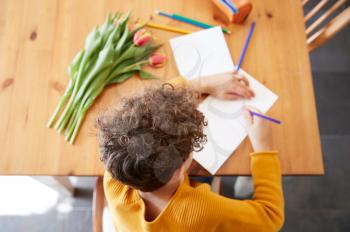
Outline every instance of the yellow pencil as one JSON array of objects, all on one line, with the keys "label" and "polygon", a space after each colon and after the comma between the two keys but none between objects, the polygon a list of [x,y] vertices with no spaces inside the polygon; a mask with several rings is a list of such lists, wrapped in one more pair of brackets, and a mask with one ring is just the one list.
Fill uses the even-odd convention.
[{"label": "yellow pencil", "polygon": [[146,25],[149,27],[157,29],[165,30],[179,33],[186,34],[192,33],[193,32],[189,31],[173,27],[171,27],[164,25],[159,24],[151,22],[148,22]]}]

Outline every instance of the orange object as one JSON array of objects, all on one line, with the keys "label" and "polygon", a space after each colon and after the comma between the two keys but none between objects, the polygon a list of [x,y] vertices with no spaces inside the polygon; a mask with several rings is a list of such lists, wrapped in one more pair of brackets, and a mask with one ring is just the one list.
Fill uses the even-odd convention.
[{"label": "orange object", "polygon": [[238,12],[237,13],[233,13],[222,1],[218,0],[211,0],[213,4],[214,8],[214,18],[219,20],[225,23],[226,24],[232,23],[239,24],[243,23],[245,20],[249,15],[252,9],[252,3],[248,0],[231,0],[231,1],[235,6],[238,10]]}]

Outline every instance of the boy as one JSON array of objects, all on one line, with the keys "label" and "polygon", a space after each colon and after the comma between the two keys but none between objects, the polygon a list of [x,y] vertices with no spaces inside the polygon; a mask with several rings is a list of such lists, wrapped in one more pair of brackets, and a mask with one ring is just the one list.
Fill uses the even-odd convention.
[{"label": "boy", "polygon": [[254,96],[247,80],[242,77],[232,78],[233,73],[224,74],[206,77],[187,82],[182,78],[177,78],[158,88],[149,89],[140,95],[134,96],[124,100],[121,108],[108,115],[100,117],[97,123],[99,130],[101,158],[105,165],[104,188],[115,229],[123,232],[130,231],[134,232],[151,231],[221,231],[279,231],[284,221],[284,203],[282,190],[280,165],[277,152],[271,151],[269,123],[256,117],[252,117],[246,109],[246,124],[249,138],[255,151],[251,156],[251,170],[254,183],[254,195],[253,200],[238,200],[226,198],[212,192],[207,184],[191,183],[186,173],[192,161],[191,152],[202,149],[206,141],[206,136],[203,132],[203,127],[207,125],[203,114],[196,109],[197,98],[194,90],[220,98],[230,100],[242,98],[250,98]]}]

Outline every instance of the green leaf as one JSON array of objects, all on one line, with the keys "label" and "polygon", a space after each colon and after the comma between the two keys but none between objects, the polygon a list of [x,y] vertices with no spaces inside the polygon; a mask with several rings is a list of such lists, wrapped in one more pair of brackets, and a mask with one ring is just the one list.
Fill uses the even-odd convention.
[{"label": "green leaf", "polygon": [[98,78],[101,78],[101,76],[99,77],[98,74],[105,69],[109,67],[111,68],[112,62],[113,64],[114,54],[114,50],[112,46],[111,46],[104,48],[99,54],[98,58],[94,66],[89,74],[84,79],[84,81],[79,88],[77,95],[74,100],[75,103],[80,100],[82,96],[93,79]]},{"label": "green leaf", "polygon": [[89,63],[91,63],[90,60],[95,54],[98,54],[98,49],[99,51],[102,40],[100,36],[99,38],[99,34],[96,28],[88,35],[88,39],[87,37],[85,47],[85,52],[82,59],[81,63],[79,66],[79,70],[77,76],[78,86],[74,88],[77,89],[80,85],[80,84],[87,69],[86,65]]},{"label": "green leaf", "polygon": [[140,70],[139,73],[140,78],[144,80],[156,79],[160,79],[159,78],[151,73],[147,72],[143,70]]},{"label": "green leaf", "polygon": [[106,42],[108,37],[112,31],[114,27],[110,21],[110,16],[108,16],[105,21],[98,29],[99,32],[101,37],[102,37],[102,44],[106,44],[104,43]]},{"label": "green leaf", "polygon": [[130,31],[128,38],[128,40],[132,38],[137,31],[145,27],[146,25],[146,23],[142,23],[144,24],[141,24],[134,28],[134,29]]},{"label": "green leaf", "polygon": [[135,56],[135,52],[137,48],[136,46],[132,45],[123,52],[121,54],[117,60],[115,62],[116,65],[121,63],[122,62],[126,60],[134,57]]},{"label": "green leaf", "polygon": [[135,47],[134,58],[137,59],[140,57],[144,56],[147,51],[148,50],[150,45],[149,44],[145,44],[147,45]]},{"label": "green leaf", "polygon": [[119,24],[122,28],[123,30],[126,25],[129,18],[131,14],[131,11],[128,11],[128,13],[124,14],[124,17],[120,19]]},{"label": "green leaf", "polygon": [[123,82],[137,73],[137,71],[129,71],[131,72],[127,72],[117,76],[112,79],[109,83],[110,84],[118,84]]},{"label": "green leaf", "polygon": [[149,62],[147,61],[139,61],[141,62],[134,63],[130,65],[120,69],[118,69],[118,74],[119,74],[131,71],[138,71],[142,69],[142,65],[144,65],[144,64]]},{"label": "green leaf", "polygon": [[84,94],[80,101],[82,104],[83,106],[87,100],[96,90],[96,89],[100,89],[100,88],[105,86],[108,83],[104,80],[106,80],[109,73],[110,72],[106,69],[99,74],[99,78],[94,79],[90,86],[89,87],[83,94]]},{"label": "green leaf", "polygon": [[73,59],[71,63],[68,68],[68,73],[69,77],[73,80],[75,80],[76,75],[79,69],[79,65],[80,65],[85,52],[84,48],[83,50],[79,51]]},{"label": "green leaf", "polygon": [[150,44],[146,44],[145,46],[135,51],[135,56],[134,54],[135,59],[135,63],[136,62],[144,60],[147,60],[154,51],[160,47],[161,46],[162,46],[161,44],[155,45]]},{"label": "green leaf", "polygon": [[99,31],[96,26],[88,35],[85,42],[85,47],[86,53],[91,53],[95,51],[101,43],[102,42],[101,39]]},{"label": "green leaf", "polygon": [[122,48],[127,38],[128,34],[128,27],[126,26],[122,36],[121,37],[117,44],[115,49],[116,55],[117,56],[119,55]]},{"label": "green leaf", "polygon": [[142,67],[140,63],[133,63],[127,66],[120,67],[116,69],[113,70],[110,74],[108,78],[108,82],[109,82],[113,79],[120,75],[125,74],[123,73],[134,72],[138,72]]},{"label": "green leaf", "polygon": [[124,69],[126,67],[131,65],[135,63],[135,62],[134,58],[130,58],[130,59],[125,60],[117,65],[114,66],[111,73],[115,73],[119,71],[120,70]]},{"label": "green leaf", "polygon": [[123,14],[120,12],[116,12],[113,16],[112,14],[110,21],[111,19],[110,23],[112,24],[113,23],[114,24],[117,20],[121,19],[120,18]]},{"label": "green leaf", "polygon": [[114,27],[114,28],[110,34],[107,39],[107,41],[104,46],[105,47],[112,45],[113,46],[115,44],[119,37],[119,32],[120,28],[118,27]]}]

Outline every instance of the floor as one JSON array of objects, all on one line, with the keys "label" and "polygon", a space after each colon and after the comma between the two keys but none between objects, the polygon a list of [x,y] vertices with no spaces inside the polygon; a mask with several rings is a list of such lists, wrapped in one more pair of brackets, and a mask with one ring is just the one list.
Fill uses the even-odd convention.
[{"label": "floor", "polygon": [[93,188],[95,181],[95,177],[77,177],[71,178],[71,181],[76,188],[76,190],[73,197],[64,196],[52,189],[29,177],[18,176],[10,177],[0,177],[0,184],[1,188],[0,195],[0,232],[15,232],[19,231],[38,232],[78,232],[82,231],[87,232],[92,231],[92,200]]},{"label": "floor", "polygon": [[[348,197],[350,190],[350,168],[348,168],[350,161],[350,63],[350,26],[341,32],[328,43],[314,52],[310,56],[312,66],[315,91],[325,168],[325,175],[318,177],[284,177],[283,181],[286,204],[286,220],[282,232],[306,231],[310,232],[315,231],[328,231],[337,232],[350,231],[350,201]],[[63,231],[67,232],[74,231],[91,231],[91,212],[92,190],[95,178],[83,177],[71,179],[77,189],[74,197],[65,197],[49,192],[45,196],[52,196],[52,204],[47,206],[46,210],[39,212],[32,212],[28,215],[7,215],[0,209],[0,225],[1,231],[11,232],[16,231],[46,231]],[[232,197],[234,177],[225,177],[224,182],[224,194]],[[21,206],[33,200],[26,195],[23,197]],[[2,187],[5,183],[0,179]],[[17,183],[23,181],[17,178]]]}]

